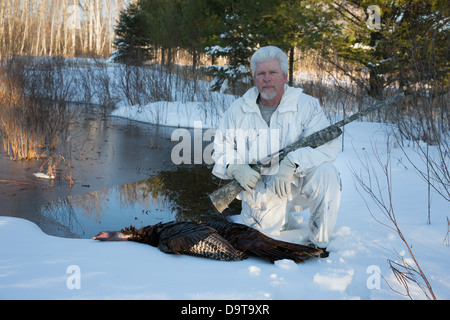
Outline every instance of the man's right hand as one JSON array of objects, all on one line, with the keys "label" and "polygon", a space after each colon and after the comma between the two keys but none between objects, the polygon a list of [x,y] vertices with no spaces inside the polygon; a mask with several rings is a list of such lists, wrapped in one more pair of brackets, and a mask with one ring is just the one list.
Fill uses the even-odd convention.
[{"label": "man's right hand", "polygon": [[256,171],[251,168],[248,164],[229,164],[227,168],[227,175],[236,179],[243,188],[247,191],[252,192],[252,189],[256,186],[257,182],[261,179],[261,175]]}]

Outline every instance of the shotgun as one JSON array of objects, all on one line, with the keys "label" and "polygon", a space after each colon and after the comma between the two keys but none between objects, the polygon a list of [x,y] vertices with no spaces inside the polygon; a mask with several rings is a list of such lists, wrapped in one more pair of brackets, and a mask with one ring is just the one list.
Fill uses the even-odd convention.
[{"label": "shotgun", "polygon": [[[342,130],[340,128],[347,124],[363,117],[372,112],[397,101],[405,97],[403,92],[392,96],[371,106],[360,112],[354,114],[342,120],[308,136],[286,147],[274,154],[266,158],[267,159],[278,157],[280,162],[289,152],[305,147],[310,147],[315,148],[324,144],[337,138],[342,134]],[[209,195],[209,197],[216,210],[221,214],[237,196],[240,192],[244,190],[236,180],[234,180]],[[264,165],[264,164],[260,161],[251,167],[259,173]]]}]

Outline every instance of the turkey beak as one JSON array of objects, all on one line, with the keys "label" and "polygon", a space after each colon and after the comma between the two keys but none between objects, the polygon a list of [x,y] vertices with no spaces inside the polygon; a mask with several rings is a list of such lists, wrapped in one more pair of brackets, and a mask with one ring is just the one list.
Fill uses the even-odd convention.
[{"label": "turkey beak", "polygon": [[101,232],[92,238],[93,240],[108,241],[127,241],[128,239],[131,235],[126,235],[120,232],[108,232],[102,231],[104,232]]},{"label": "turkey beak", "polygon": [[109,235],[108,232],[101,232],[98,234],[91,239],[96,240],[104,241],[109,239]]}]

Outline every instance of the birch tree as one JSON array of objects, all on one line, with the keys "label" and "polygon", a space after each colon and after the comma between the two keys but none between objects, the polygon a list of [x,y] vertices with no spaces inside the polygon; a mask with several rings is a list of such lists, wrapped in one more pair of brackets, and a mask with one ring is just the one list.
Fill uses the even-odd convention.
[{"label": "birch tree", "polygon": [[89,54],[102,57],[106,57],[110,55],[114,38],[114,27],[120,12],[130,0],[4,0],[0,0],[0,39],[1,51],[0,56],[14,54],[40,56],[48,56],[57,55],[72,56]]}]

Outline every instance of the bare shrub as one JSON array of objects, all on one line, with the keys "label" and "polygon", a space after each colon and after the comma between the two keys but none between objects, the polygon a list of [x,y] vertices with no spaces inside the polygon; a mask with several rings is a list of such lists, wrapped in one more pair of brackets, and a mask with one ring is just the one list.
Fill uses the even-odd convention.
[{"label": "bare shrub", "polygon": [[29,103],[25,96],[25,91],[26,83],[29,73],[23,62],[14,57],[7,60],[2,60],[0,66],[0,129],[4,151],[14,160],[35,158],[37,154],[37,147],[40,143],[31,126],[31,120],[28,110],[24,106]]},{"label": "bare shrub", "polygon": [[96,60],[95,65],[96,69],[95,76],[93,81],[95,89],[96,99],[97,103],[101,106],[104,116],[113,106],[114,102],[117,98],[113,93],[114,87],[114,83],[108,70],[108,65],[100,60]]},{"label": "bare shrub", "polygon": [[57,143],[66,137],[70,122],[74,115],[74,110],[69,107],[69,102],[74,92],[71,79],[65,76],[65,63],[63,58],[45,58],[37,59],[14,56],[2,60],[0,64],[0,129],[4,149],[12,159],[17,160],[39,157],[39,148],[55,149]]},{"label": "bare shrub", "polygon": [[173,101],[173,90],[175,90],[171,83],[172,81],[170,73],[164,72],[160,67],[151,65],[147,66],[123,65],[117,68],[116,72],[120,72],[118,85],[124,97],[129,105],[138,105],[142,106],[151,102],[162,101]]},{"label": "bare shrub", "polygon": [[363,194],[358,190],[365,202],[369,211],[376,221],[396,232],[406,247],[413,262],[411,265],[407,259],[402,258],[401,263],[388,259],[390,267],[399,283],[404,287],[406,293],[401,293],[411,298],[409,284],[415,284],[425,294],[427,298],[436,300],[433,290],[412,250],[412,247],[402,232],[395,213],[393,202],[393,197],[391,163],[391,145],[389,140],[387,140],[386,159],[384,162],[374,146],[373,156],[382,172],[383,178],[379,177],[367,154],[364,160],[360,159],[362,166],[362,171],[359,173],[352,169],[352,173],[355,180],[381,212],[384,217],[380,218],[374,213]]},{"label": "bare shrub", "polygon": [[[406,145],[411,146],[419,156],[419,160],[415,160],[404,151],[404,154],[420,176],[426,181],[428,188],[428,223],[431,223],[431,191],[434,191],[450,203],[450,110],[448,102],[450,95],[448,84],[450,80],[449,78],[448,69],[439,69],[443,66],[435,63],[443,57],[438,57],[432,40],[427,47],[419,47],[415,46],[408,52],[412,58],[413,68],[408,74],[410,83],[406,89],[410,97],[397,111],[393,117],[398,128],[397,142],[402,148]],[[424,57],[427,59],[421,59],[417,57]]]}]

